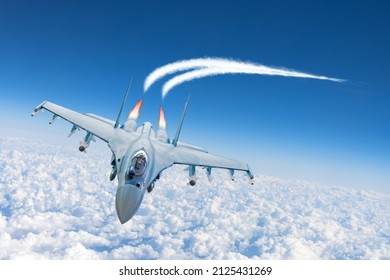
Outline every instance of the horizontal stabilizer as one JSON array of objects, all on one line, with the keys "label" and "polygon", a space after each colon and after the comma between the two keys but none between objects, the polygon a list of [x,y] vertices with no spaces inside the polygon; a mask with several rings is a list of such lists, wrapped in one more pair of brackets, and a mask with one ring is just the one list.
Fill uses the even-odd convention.
[{"label": "horizontal stabilizer", "polygon": [[207,153],[209,152],[202,147],[186,143],[179,141],[177,143],[177,147],[181,147],[190,149],[199,151]]}]

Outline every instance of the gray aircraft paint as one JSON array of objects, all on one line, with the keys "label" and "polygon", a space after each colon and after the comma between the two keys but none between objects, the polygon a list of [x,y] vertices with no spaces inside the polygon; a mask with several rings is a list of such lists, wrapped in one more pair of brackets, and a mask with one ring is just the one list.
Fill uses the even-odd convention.
[{"label": "gray aircraft paint", "polygon": [[[190,185],[195,185],[196,179],[195,166],[205,167],[208,175],[211,175],[211,168],[221,168],[229,170],[233,180],[234,169],[246,172],[252,183],[254,176],[248,164],[208,153],[205,149],[178,141],[185,114],[185,109],[175,139],[170,143],[166,130],[162,127],[155,133],[150,122],[146,122],[139,127],[134,119],[129,119],[123,124],[92,114],[83,114],[73,111],[50,102],[45,101],[34,109],[31,115],[35,115],[44,109],[53,113],[53,120],[60,117],[73,124],[70,136],[77,129],[82,129],[88,132],[85,138],[81,140],[79,150],[84,151],[89,145],[91,140],[96,136],[107,143],[113,154],[111,179],[117,177],[118,185],[116,196],[116,211],[120,221],[123,225],[134,216],[141,204],[146,191],[152,190],[162,171],[174,164],[181,164],[189,166]],[[140,153],[146,154],[146,164],[142,175],[132,175],[134,171],[130,171],[135,156]]]}]

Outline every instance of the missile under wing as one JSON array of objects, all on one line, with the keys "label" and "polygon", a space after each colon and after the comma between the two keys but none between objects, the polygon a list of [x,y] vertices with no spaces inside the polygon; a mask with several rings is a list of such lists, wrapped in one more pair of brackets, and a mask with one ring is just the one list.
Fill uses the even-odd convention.
[{"label": "missile under wing", "polygon": [[124,223],[132,218],[140,206],[146,191],[152,191],[163,170],[175,164],[189,165],[189,182],[192,186],[196,184],[196,166],[204,167],[210,177],[212,168],[221,168],[229,170],[232,179],[235,170],[246,172],[252,184],[254,176],[248,164],[243,162],[208,153],[205,149],[181,142],[179,138],[188,103],[187,101],[175,138],[170,142],[165,126],[165,119],[161,107],[160,114],[159,129],[154,131],[150,122],[145,122],[139,127],[136,123],[142,103],[141,99],[123,124],[119,124],[120,113],[115,121],[93,114],[82,114],[50,102],[45,101],[33,110],[32,117],[44,109],[53,113],[53,119],[61,118],[73,124],[70,132],[70,136],[78,129],[84,129],[87,133],[80,143],[79,150],[85,151],[95,136],[107,143],[113,154],[111,161],[112,170],[110,180],[117,178],[118,182],[116,197],[116,209],[120,222]]}]

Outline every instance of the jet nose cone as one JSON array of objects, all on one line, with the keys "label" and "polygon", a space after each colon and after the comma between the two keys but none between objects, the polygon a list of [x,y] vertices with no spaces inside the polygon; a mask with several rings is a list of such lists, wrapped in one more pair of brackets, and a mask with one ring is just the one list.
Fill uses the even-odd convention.
[{"label": "jet nose cone", "polygon": [[142,194],[139,188],[133,185],[128,184],[128,185],[119,186],[116,193],[116,210],[119,220],[123,224],[130,220],[134,215],[139,207],[142,199]]}]

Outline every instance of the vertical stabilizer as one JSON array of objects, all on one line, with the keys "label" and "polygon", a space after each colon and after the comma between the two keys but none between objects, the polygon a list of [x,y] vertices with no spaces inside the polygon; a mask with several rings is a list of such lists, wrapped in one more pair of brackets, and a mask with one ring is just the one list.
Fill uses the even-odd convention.
[{"label": "vertical stabilizer", "polygon": [[182,117],[180,122],[174,139],[173,140],[172,144],[173,144],[176,148],[177,144],[180,134],[184,120],[186,113],[187,108],[190,97],[190,95],[189,95],[186,102],[183,112]]},{"label": "vertical stabilizer", "polygon": [[126,102],[127,97],[131,87],[132,82],[132,78],[131,78],[126,92],[119,112],[115,123],[114,128],[117,128],[119,125],[119,121],[124,105]]}]

